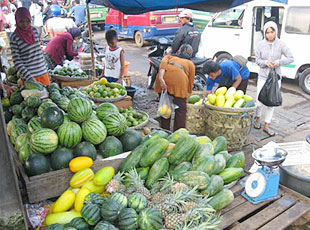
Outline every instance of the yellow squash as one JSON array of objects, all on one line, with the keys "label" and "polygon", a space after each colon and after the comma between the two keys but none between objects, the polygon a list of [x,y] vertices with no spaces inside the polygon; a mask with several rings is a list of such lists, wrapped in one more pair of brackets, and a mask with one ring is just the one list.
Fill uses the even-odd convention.
[{"label": "yellow squash", "polygon": [[72,178],[71,178],[70,182],[70,186],[74,188],[78,188],[82,187],[82,185],[89,181],[90,181],[94,178],[94,174],[92,170],[89,168],[88,168],[77,172],[77,174],[76,172]]},{"label": "yellow squash", "polygon": [[225,95],[225,98],[226,100],[231,97],[234,96],[235,92],[236,94],[236,88],[232,87],[230,87],[227,91]]},{"label": "yellow squash", "polygon": [[100,185],[95,185],[93,181],[94,180],[87,182],[81,187],[83,188],[87,188],[90,192],[95,193],[99,193],[99,194],[104,192],[105,190],[105,185],[99,186]]},{"label": "yellow squash", "polygon": [[77,157],[71,160],[69,164],[69,167],[72,172],[77,172],[84,169],[89,168],[93,165],[93,160],[89,157],[83,156],[79,156],[81,157]]},{"label": "yellow squash", "polygon": [[216,101],[216,95],[214,94],[209,94],[208,96],[208,100],[210,104],[214,105]]},{"label": "yellow squash", "polygon": [[94,184],[102,186],[102,185],[106,185],[113,177],[115,173],[114,167],[108,166],[97,171],[94,177]]},{"label": "yellow squash", "polygon": [[47,226],[58,223],[64,225],[70,223],[72,219],[79,217],[82,217],[80,213],[81,212],[72,211],[68,211],[66,212],[54,213],[47,215],[45,222]]},{"label": "yellow squash", "polygon": [[80,212],[82,210],[84,203],[85,197],[91,192],[86,188],[81,188],[77,195],[76,194],[75,204],[74,202],[74,207],[75,211]]},{"label": "yellow squash", "polygon": [[243,98],[244,94],[245,93],[241,90],[237,90],[234,96],[235,97],[235,101],[237,101],[242,98]]},{"label": "yellow squash", "polygon": [[229,108],[231,108],[235,102],[234,96],[230,96],[232,97],[229,97],[226,101],[224,105],[224,107]]},{"label": "yellow squash", "polygon": [[215,105],[219,107],[223,107],[225,103],[225,96],[223,94],[219,94],[218,96],[217,94],[216,100],[216,104]]},{"label": "yellow squash", "polygon": [[74,192],[70,190],[66,190],[56,201],[53,206],[53,210],[52,211],[53,213],[57,213],[64,212],[68,210],[73,206],[75,199],[76,196]]},{"label": "yellow squash", "polygon": [[223,87],[218,88],[215,93],[216,96],[221,95],[225,95],[227,91],[227,87],[223,86]]}]

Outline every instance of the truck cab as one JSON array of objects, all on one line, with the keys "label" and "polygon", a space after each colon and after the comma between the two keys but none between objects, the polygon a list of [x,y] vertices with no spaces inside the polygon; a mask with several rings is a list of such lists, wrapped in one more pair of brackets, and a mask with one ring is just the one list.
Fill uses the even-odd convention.
[{"label": "truck cab", "polygon": [[112,28],[115,29],[119,37],[128,38],[134,38],[135,42],[138,47],[142,47],[146,41],[150,41],[157,37],[166,36],[174,36],[176,32],[181,25],[178,19],[178,15],[181,11],[173,10],[168,10],[149,12],[143,14],[135,15],[128,15],[121,12],[113,9],[109,9],[106,18],[105,29],[106,31]]},{"label": "truck cab", "polygon": [[89,4],[90,17],[92,25],[96,25],[100,27],[103,31],[105,24],[106,16],[108,9],[107,7],[102,6],[93,4]]},{"label": "truck cab", "polygon": [[299,85],[306,93],[310,94],[310,13],[310,2],[306,0],[289,0],[288,4],[284,4],[272,1],[264,0],[255,0],[240,6],[216,14],[209,23],[202,33],[199,49],[197,56],[211,58],[219,62],[229,59],[236,55],[241,55],[249,59],[248,66],[251,72],[258,73],[259,68],[255,61],[255,50],[259,42],[264,38],[263,29],[264,25],[268,20],[272,20],[277,23],[279,30],[278,36],[290,48],[295,60],[293,64],[281,66],[283,77],[299,80]]}]

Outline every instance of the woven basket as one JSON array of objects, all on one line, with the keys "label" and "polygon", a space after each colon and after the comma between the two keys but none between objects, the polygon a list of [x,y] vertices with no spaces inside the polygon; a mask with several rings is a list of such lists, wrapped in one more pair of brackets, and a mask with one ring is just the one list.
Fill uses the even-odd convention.
[{"label": "woven basket", "polygon": [[189,133],[197,135],[204,135],[205,133],[205,117],[204,106],[202,105],[199,106],[191,104],[187,104],[187,109],[186,124],[186,128],[189,132]]},{"label": "woven basket", "polygon": [[229,151],[236,150],[240,150],[246,143],[250,130],[252,122],[255,112],[256,106],[251,108],[242,108],[238,109],[230,108],[225,108],[217,107],[209,105],[205,105],[205,123],[206,125],[205,134],[209,137],[213,139],[219,136],[224,136],[227,140],[227,148]]}]

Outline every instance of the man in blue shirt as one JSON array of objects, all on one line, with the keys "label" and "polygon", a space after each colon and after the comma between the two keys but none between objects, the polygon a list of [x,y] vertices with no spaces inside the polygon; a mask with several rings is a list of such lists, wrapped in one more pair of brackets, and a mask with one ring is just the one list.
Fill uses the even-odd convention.
[{"label": "man in blue shirt", "polygon": [[207,83],[207,94],[211,92],[213,88],[216,83],[220,85],[218,87],[225,86],[228,88],[233,87],[237,89],[238,90],[242,90],[245,94],[247,87],[248,83],[248,79],[250,75],[250,71],[249,70],[246,66],[242,68],[242,66],[237,62],[233,60],[227,60],[220,63],[217,63],[213,61],[209,61],[204,64],[203,68],[204,74],[208,74]]},{"label": "man in blue shirt", "polygon": [[74,14],[75,22],[76,25],[79,25],[85,22],[86,22],[86,18],[85,20],[86,14],[85,7],[80,5],[80,0],[75,0],[74,3],[74,7],[72,7],[72,8],[68,15],[69,17],[73,14]]}]

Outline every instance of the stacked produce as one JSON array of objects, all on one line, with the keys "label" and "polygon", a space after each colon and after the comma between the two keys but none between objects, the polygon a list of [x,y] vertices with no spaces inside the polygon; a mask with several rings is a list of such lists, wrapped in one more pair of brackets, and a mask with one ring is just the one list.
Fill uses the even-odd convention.
[{"label": "stacked produce", "polygon": [[126,151],[130,151],[142,142],[142,135],[138,132],[133,130],[127,129],[127,121],[114,104],[108,103],[104,103],[98,107],[96,114],[92,109],[96,109],[94,103],[77,90],[70,87],[60,88],[56,83],[52,83],[48,88],[50,98],[42,99],[36,96],[41,91],[46,90],[39,82],[25,82],[25,90],[21,88],[3,103],[7,125],[7,129],[10,140],[18,153],[19,160],[24,165],[27,175],[32,176],[49,172],[51,169],[56,170],[68,167],[69,161],[76,157],[83,156],[91,157],[94,162],[98,153],[104,158],[120,154]]},{"label": "stacked produce", "polygon": [[127,122],[127,126],[130,127],[134,127],[139,125],[148,120],[147,114],[137,111],[131,107],[125,109],[123,108],[119,108],[119,112],[126,118]]},{"label": "stacked produce", "polygon": [[226,87],[221,87],[216,90],[215,94],[210,94],[208,95],[208,99],[205,103],[209,105],[212,105],[220,107],[231,108],[245,108],[254,107],[255,105],[255,100],[250,96],[246,94],[241,90],[237,90],[233,87],[229,87],[228,91]]},{"label": "stacked produce", "polygon": [[87,77],[87,76],[86,72],[85,72],[80,69],[72,69],[68,67],[64,67],[58,66],[53,70],[49,70],[49,74],[52,75],[58,75],[68,77],[79,77],[83,78]]},{"label": "stacked produce", "polygon": [[127,93],[126,89],[121,85],[117,83],[108,83],[106,79],[102,78],[98,81],[97,81],[86,87],[83,87],[81,90],[84,94],[91,98],[102,99],[115,99],[126,95]]},{"label": "stacked produce", "polygon": [[188,104],[187,103],[186,129],[192,134],[200,135],[204,135],[205,133],[205,115],[204,111],[203,100],[204,100],[202,95],[198,95],[194,94],[189,97]]},{"label": "stacked produce", "polygon": [[17,71],[15,66],[13,65],[14,66],[10,66],[6,71],[7,81],[10,83],[18,84],[20,80],[20,73],[18,72]]}]

